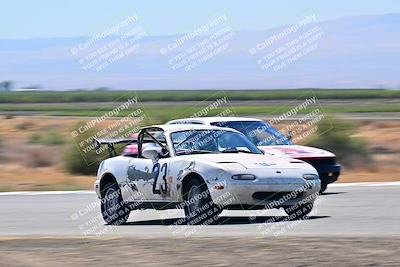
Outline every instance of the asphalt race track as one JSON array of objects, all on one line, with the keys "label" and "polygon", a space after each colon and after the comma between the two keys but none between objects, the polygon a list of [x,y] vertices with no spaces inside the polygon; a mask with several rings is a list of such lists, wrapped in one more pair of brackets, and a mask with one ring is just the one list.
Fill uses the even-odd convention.
[{"label": "asphalt race track", "polygon": [[0,237],[50,237],[79,237],[100,236],[149,238],[168,237],[241,237],[285,236],[308,237],[400,237],[400,182],[387,183],[338,184],[330,187],[324,195],[320,196],[318,202],[308,220],[302,221],[285,221],[286,214],[281,210],[255,211],[224,211],[217,224],[205,226],[187,226],[179,225],[179,218],[183,216],[183,211],[178,210],[160,211],[149,210],[132,213],[127,225],[113,227],[105,226],[100,216],[99,202],[93,192],[32,192],[0,193]]}]

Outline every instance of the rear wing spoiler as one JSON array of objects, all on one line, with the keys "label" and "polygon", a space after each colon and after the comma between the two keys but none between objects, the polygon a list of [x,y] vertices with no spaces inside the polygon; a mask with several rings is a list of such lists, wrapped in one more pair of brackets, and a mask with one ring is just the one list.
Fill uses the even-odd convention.
[{"label": "rear wing spoiler", "polygon": [[136,143],[139,141],[135,138],[109,138],[99,139],[93,138],[93,144],[96,151],[96,154],[100,154],[101,153],[101,149],[100,151],[102,145],[107,145],[109,156],[110,158],[115,156],[117,155],[114,146],[114,144],[123,144],[121,143],[129,144]]}]

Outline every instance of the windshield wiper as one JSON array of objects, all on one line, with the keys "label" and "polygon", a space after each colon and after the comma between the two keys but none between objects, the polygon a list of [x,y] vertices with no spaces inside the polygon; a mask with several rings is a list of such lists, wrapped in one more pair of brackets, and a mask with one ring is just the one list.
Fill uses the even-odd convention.
[{"label": "windshield wiper", "polygon": [[175,153],[178,155],[182,155],[199,154],[216,153],[216,151],[202,150],[201,150],[187,150],[183,151],[179,151]]},{"label": "windshield wiper", "polygon": [[254,154],[258,154],[258,153],[246,150],[240,150],[239,148],[238,152],[245,153]]},{"label": "windshield wiper", "polygon": [[223,153],[245,153],[254,154],[258,154],[258,153],[247,150],[240,149],[234,148],[228,148],[220,152]]},{"label": "windshield wiper", "polygon": [[239,150],[235,148],[228,148],[226,149],[220,152],[223,153],[239,153]]}]

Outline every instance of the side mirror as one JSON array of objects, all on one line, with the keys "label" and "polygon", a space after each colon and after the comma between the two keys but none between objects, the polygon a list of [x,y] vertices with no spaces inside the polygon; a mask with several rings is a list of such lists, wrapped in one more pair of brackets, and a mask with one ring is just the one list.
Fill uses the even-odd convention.
[{"label": "side mirror", "polygon": [[159,148],[153,147],[149,147],[151,148],[145,148],[142,152],[142,156],[147,159],[157,160],[161,155],[161,149]]},{"label": "side mirror", "polygon": [[290,140],[293,138],[292,131],[288,131],[288,133],[286,137],[289,141]]}]

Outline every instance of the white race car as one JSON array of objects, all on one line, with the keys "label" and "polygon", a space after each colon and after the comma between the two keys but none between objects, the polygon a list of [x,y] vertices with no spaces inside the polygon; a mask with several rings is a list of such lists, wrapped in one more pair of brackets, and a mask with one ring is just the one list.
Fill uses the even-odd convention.
[{"label": "white race car", "polygon": [[[100,149],[102,145],[107,145],[111,157],[100,163],[94,188],[101,201],[102,214],[105,221],[110,224],[122,224],[126,222],[132,209],[168,209],[183,208],[185,212],[185,221],[190,224],[207,223],[215,221],[222,209],[250,209],[283,208],[293,218],[303,217],[310,212],[320,188],[320,180],[317,172],[311,165],[298,160],[281,158],[265,155],[241,133],[233,129],[204,125],[192,125],[179,124],[175,125],[162,125],[143,128],[136,139],[94,140],[96,149]],[[138,147],[137,154],[115,156],[114,143],[136,143]]]}]

